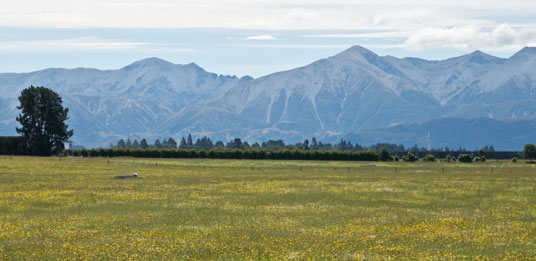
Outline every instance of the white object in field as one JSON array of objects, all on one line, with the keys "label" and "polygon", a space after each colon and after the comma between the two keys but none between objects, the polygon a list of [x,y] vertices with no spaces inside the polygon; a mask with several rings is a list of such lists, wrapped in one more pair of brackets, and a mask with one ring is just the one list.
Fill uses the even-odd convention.
[{"label": "white object in field", "polygon": [[132,174],[134,175],[126,175],[114,176],[115,179],[121,179],[134,178],[138,178],[138,174],[136,173]]}]

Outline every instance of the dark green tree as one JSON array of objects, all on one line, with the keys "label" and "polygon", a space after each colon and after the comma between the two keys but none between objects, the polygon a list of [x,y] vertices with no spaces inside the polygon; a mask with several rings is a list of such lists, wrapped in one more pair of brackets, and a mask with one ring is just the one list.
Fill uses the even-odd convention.
[{"label": "dark green tree", "polygon": [[310,149],[309,144],[309,140],[307,139],[303,142],[303,146],[304,150],[309,150]]},{"label": "dark green tree", "polygon": [[210,138],[209,138],[205,136],[203,138],[199,139],[197,139],[194,145],[194,148],[197,149],[204,149],[206,150],[214,148],[213,143]]},{"label": "dark green tree", "polygon": [[153,147],[157,149],[162,149],[162,144],[159,139],[156,139],[154,143]]},{"label": "dark green tree", "polygon": [[522,154],[524,159],[528,159],[531,163],[535,158],[536,160],[536,146],[533,144],[525,144],[524,147]]},{"label": "dark green tree", "polygon": [[319,148],[318,147],[317,148],[318,144],[315,136],[314,138],[313,136],[312,140],[311,149],[315,150],[315,149]]},{"label": "dark green tree", "polygon": [[25,140],[25,146],[28,152],[33,155],[41,155],[43,156],[60,153],[65,147],[64,143],[68,141],[73,134],[73,130],[68,130],[68,125],[64,124],[68,117],[68,108],[62,107],[62,99],[56,92],[44,87],[36,87],[32,86],[23,90],[19,98],[20,106],[16,107],[22,112],[16,119],[22,127],[16,129],[17,133],[22,134]]},{"label": "dark green tree", "polygon": [[117,144],[116,147],[117,148],[121,148],[119,149],[123,148],[126,148],[126,144],[124,140],[122,139],[120,139]]},{"label": "dark green tree", "polygon": [[473,156],[468,154],[462,154],[458,155],[458,161],[464,163],[469,163],[473,162]]},{"label": "dark green tree", "polygon": [[187,140],[187,148],[189,149],[193,149],[193,140],[191,134],[189,134]]},{"label": "dark green tree", "polygon": [[390,152],[384,147],[382,147],[379,154],[379,160],[382,161],[391,161],[392,159]]},{"label": "dark green tree", "polygon": [[223,150],[225,147],[224,143],[221,141],[217,141],[214,146],[216,150]]},{"label": "dark green tree", "polygon": [[177,144],[175,140],[174,139],[170,137],[168,140],[163,143],[165,149],[175,149],[177,148]]},{"label": "dark green tree", "polygon": [[231,149],[241,149],[243,144],[240,138],[235,138],[235,139],[231,141],[226,144],[226,148]]},{"label": "dark green tree", "polygon": [[183,136],[180,142],[179,148],[182,149],[187,149],[188,147],[187,143],[184,137]]},{"label": "dark green tree", "polygon": [[252,147],[250,148],[257,150],[261,148],[258,142],[256,142],[250,146]]},{"label": "dark green tree", "polygon": [[146,149],[148,148],[148,144],[145,138],[143,138],[140,143],[140,148],[142,149]]},{"label": "dark green tree", "polygon": [[139,149],[140,147],[139,143],[138,142],[136,138],[132,145],[132,148],[135,149]]}]

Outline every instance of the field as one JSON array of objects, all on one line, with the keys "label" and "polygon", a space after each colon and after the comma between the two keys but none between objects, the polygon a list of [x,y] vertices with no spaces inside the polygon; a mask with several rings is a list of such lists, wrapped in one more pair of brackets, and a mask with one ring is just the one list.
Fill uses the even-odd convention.
[{"label": "field", "polygon": [[[454,163],[387,163],[292,161],[140,159],[121,158],[41,158],[0,156],[0,259],[14,260],[87,259],[323,259],[507,259],[536,259],[536,166],[522,163],[496,162],[466,164]],[[135,172],[140,175],[137,179],[112,179],[116,175],[128,175]]]}]

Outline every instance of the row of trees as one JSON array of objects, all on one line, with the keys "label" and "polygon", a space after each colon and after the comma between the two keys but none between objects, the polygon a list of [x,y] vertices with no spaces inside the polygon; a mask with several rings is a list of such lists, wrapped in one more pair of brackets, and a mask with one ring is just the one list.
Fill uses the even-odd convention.
[{"label": "row of trees", "polygon": [[215,150],[175,149],[123,149],[101,148],[103,149],[78,150],[74,150],[70,152],[72,156],[95,157],[117,157],[124,156],[150,158],[201,158],[224,159],[274,159],[297,160],[330,160],[353,161],[379,161],[379,153],[372,151],[362,151],[358,152],[346,151],[295,150],[289,150],[267,151],[259,149],[241,150],[243,149],[221,150]]},{"label": "row of trees", "polygon": [[[352,144],[352,142],[342,139],[336,144],[319,142],[314,136],[310,142],[308,139],[294,144],[287,144],[282,140],[270,140],[260,143],[256,142],[251,144],[246,141],[242,141],[240,138],[236,138],[226,143],[219,141],[213,142],[209,137],[196,138],[195,142],[190,133],[187,138],[183,137],[178,142],[171,138],[161,140],[157,139],[150,145],[144,137],[138,142],[137,138],[132,142],[129,137],[125,140],[121,139],[115,144],[110,144],[110,148],[123,149],[183,149],[210,150],[237,149],[248,150],[252,149],[273,150],[328,150],[351,151],[379,151],[383,148],[393,152],[403,152],[407,151],[420,152],[429,151],[423,147],[414,146],[407,149],[402,145],[387,143],[379,143],[368,146],[364,146],[359,144]],[[445,148],[435,149],[431,151],[444,152],[449,152],[453,151],[462,152],[468,152],[463,147],[456,150],[446,147]],[[495,152],[493,146],[486,146],[480,151],[491,152]]]},{"label": "row of trees", "polygon": [[[433,154],[428,154],[421,158],[409,151],[404,156],[400,157],[390,152],[385,148],[381,148],[379,152],[371,151],[361,151],[357,152],[351,151],[325,150],[290,150],[286,149],[273,151],[272,150],[252,149],[247,150],[241,149],[211,150],[197,149],[152,149],[154,148],[141,149],[101,148],[103,149],[79,150],[75,150],[70,152],[73,156],[96,157],[117,157],[124,156],[154,158],[197,158],[242,159],[275,159],[298,160],[335,160],[358,161],[399,161],[414,162],[420,160],[430,162],[438,161]],[[466,163],[487,161],[485,156],[477,156],[470,154],[459,154],[456,158],[448,153],[442,160],[448,162],[459,162]],[[536,158],[536,148],[531,144],[527,144],[523,152],[523,156],[527,159],[532,159]]]}]

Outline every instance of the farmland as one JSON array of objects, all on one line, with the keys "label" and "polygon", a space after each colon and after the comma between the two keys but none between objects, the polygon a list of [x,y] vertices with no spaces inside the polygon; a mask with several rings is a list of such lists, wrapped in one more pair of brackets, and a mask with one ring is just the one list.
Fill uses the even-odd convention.
[{"label": "farmland", "polygon": [[[299,258],[340,259],[379,259],[392,258],[415,259],[536,259],[536,165],[498,161],[494,162],[465,164],[457,163],[395,163],[373,162],[236,160],[99,158],[10,157],[2,156],[0,160],[0,259],[169,259],[255,259],[262,258],[285,259]],[[139,178],[115,180],[114,175],[128,175],[138,172]]]}]

